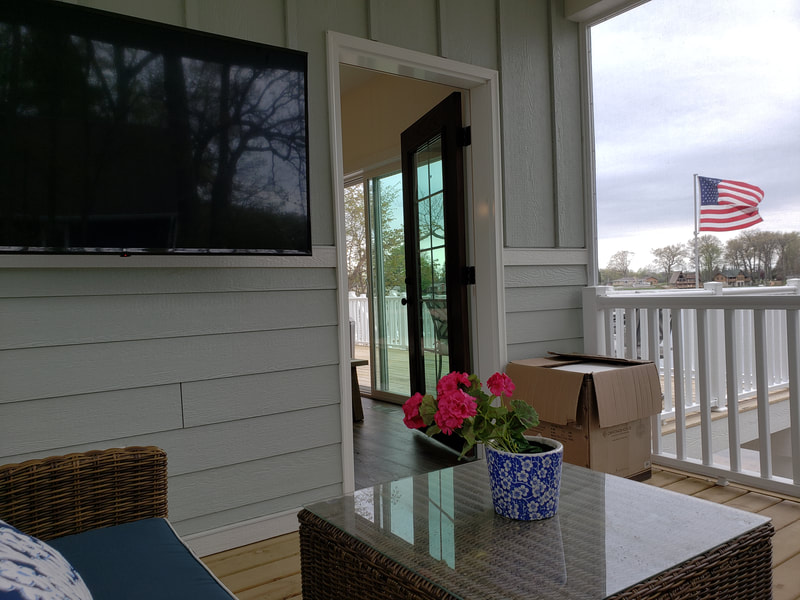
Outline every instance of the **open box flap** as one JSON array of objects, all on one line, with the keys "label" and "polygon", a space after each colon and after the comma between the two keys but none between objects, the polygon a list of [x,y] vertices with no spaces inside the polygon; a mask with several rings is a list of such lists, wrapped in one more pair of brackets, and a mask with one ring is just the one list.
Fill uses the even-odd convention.
[{"label": "open box flap", "polygon": [[646,363],[593,372],[594,387],[598,405],[599,423],[601,427],[608,427],[641,419],[662,412],[662,393],[658,373],[654,364]]},{"label": "open box flap", "polygon": [[564,361],[576,362],[587,361],[603,363],[623,365],[644,364],[648,364],[652,361],[613,357],[602,355],[596,355],[577,353],[561,353],[548,351],[549,359],[559,362]]},{"label": "open box flap", "polygon": [[563,425],[577,420],[577,410],[584,374],[554,369],[547,367],[563,365],[564,361],[553,361],[546,359],[527,359],[509,363],[505,371],[517,386],[512,398],[521,399],[532,405],[537,412],[541,421]]},{"label": "open box flap", "polygon": [[514,361],[508,364],[506,371],[517,386],[513,397],[525,400],[535,408],[541,421],[562,425],[577,421],[577,410],[584,377],[592,377],[597,404],[600,427],[608,427],[637,420],[660,412],[662,407],[662,393],[657,369],[652,362],[618,359],[602,360],[608,357],[590,357],[582,355],[559,355],[559,359],[545,358],[535,358]]}]

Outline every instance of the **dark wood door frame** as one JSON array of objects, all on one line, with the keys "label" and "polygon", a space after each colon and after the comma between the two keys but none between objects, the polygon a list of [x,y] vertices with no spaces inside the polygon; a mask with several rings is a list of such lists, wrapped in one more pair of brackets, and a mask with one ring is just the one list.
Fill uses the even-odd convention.
[{"label": "dark wood door frame", "polygon": [[450,370],[471,372],[470,324],[468,306],[468,279],[466,237],[466,215],[463,147],[465,143],[465,131],[462,125],[461,93],[454,92],[401,134],[405,223],[406,267],[409,334],[409,349],[411,368],[411,392],[434,392],[425,389],[423,348],[421,331],[423,306],[419,302],[421,281],[417,260],[410,260],[413,251],[419,244],[417,237],[419,226],[417,213],[415,209],[416,173],[414,158],[416,151],[431,139],[441,135],[443,172],[445,255],[446,268],[445,277],[447,300],[448,340]]}]

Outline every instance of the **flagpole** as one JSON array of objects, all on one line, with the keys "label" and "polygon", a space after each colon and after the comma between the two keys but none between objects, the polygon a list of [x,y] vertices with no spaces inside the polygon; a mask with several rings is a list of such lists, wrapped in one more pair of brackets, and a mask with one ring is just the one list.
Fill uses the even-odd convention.
[{"label": "flagpole", "polygon": [[694,237],[695,271],[695,287],[700,288],[699,256],[698,247],[699,226],[698,221],[698,210],[697,187],[698,175],[696,172],[693,177],[694,205],[694,222],[695,226]]}]

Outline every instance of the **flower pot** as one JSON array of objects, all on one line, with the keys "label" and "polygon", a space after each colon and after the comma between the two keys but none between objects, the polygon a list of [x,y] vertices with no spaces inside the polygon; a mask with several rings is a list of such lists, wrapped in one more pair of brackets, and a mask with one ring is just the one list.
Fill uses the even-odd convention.
[{"label": "flower pot", "polygon": [[485,449],[493,503],[496,512],[505,517],[518,520],[538,520],[550,518],[556,514],[558,506],[562,466],[563,446],[559,441],[531,435],[527,438],[553,448],[547,452],[527,454],[511,453],[495,449],[486,444]]}]

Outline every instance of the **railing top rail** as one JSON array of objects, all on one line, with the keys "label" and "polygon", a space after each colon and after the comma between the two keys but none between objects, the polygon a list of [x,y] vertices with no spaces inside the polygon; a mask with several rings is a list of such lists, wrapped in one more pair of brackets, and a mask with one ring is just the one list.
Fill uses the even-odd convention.
[{"label": "railing top rail", "polygon": [[726,287],[718,283],[706,283],[703,289],[633,290],[617,290],[609,286],[596,286],[593,300],[598,308],[653,308],[722,309],[760,309],[793,310],[800,307],[800,279],[789,279],[786,286],[764,287],[750,287],[744,288]]},{"label": "railing top rail", "polygon": [[606,309],[611,308],[658,308],[681,309],[722,309],[745,310],[761,309],[776,310],[800,310],[800,296],[778,295],[742,295],[731,295],[721,296],[708,293],[703,295],[696,294],[688,295],[665,294],[661,295],[597,295],[596,300],[598,308]]},{"label": "railing top rail", "polygon": [[742,287],[735,287],[723,288],[723,295],[738,295],[742,296],[753,295],[797,295],[800,291],[797,287],[791,286],[776,286],[772,287],[758,287],[754,288]]},{"label": "railing top rail", "polygon": [[[600,295],[618,297],[666,296],[691,297],[714,295],[721,295],[716,293],[711,289],[696,289],[677,290],[619,290],[603,291]],[[797,288],[785,286],[778,287],[748,288],[722,288],[722,296],[795,296],[799,294]]]}]

